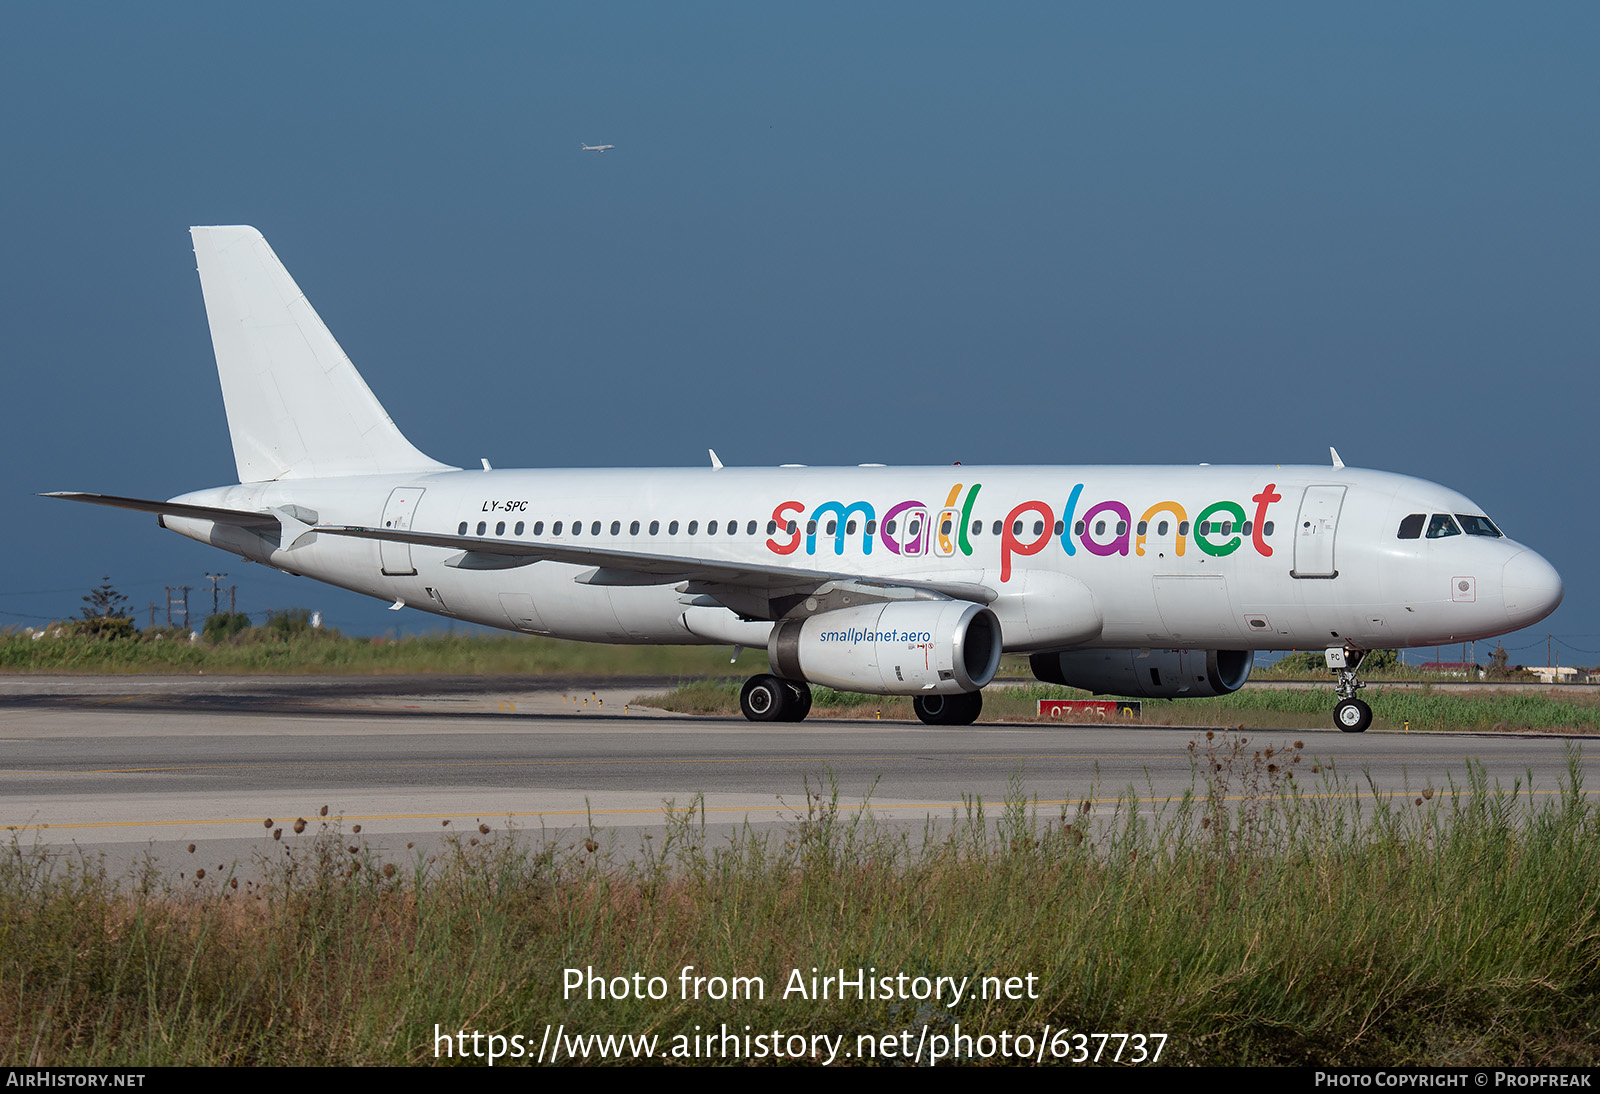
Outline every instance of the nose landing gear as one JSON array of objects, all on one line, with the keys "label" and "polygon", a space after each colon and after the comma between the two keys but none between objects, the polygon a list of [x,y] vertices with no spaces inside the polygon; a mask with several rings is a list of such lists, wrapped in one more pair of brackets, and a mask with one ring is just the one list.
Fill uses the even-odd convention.
[{"label": "nose landing gear", "polygon": [[1329,647],[1325,652],[1325,659],[1329,669],[1337,673],[1336,693],[1339,699],[1334,712],[1334,723],[1342,732],[1357,733],[1365,731],[1371,724],[1373,715],[1370,706],[1356,696],[1356,692],[1366,686],[1357,679],[1357,669],[1368,651],[1362,650],[1348,650],[1343,647]]}]

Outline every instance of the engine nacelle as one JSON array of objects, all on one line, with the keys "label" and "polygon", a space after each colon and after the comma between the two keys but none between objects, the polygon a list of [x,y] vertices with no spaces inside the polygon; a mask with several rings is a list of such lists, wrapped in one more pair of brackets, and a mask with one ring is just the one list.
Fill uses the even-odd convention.
[{"label": "engine nacelle", "polygon": [[806,681],[838,689],[881,694],[953,694],[977,691],[990,682],[998,667],[1002,646],[1001,628],[993,612],[978,604],[961,601],[918,601],[881,603],[829,611],[802,619],[783,620],[773,628],[768,647],[773,671],[783,678]]},{"label": "engine nacelle", "polygon": [[1088,690],[1095,693],[1150,698],[1206,697],[1232,693],[1244,685],[1253,667],[1254,653],[1248,650],[1092,649],[1035,654],[1029,659],[1034,674],[1039,680]]}]

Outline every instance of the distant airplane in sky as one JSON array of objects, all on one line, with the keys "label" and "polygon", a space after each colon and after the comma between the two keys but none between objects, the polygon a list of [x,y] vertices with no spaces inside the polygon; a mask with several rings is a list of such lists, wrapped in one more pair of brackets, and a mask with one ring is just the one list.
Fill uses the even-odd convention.
[{"label": "distant airplane in sky", "polygon": [[607,144],[596,146],[590,146],[581,142],[581,150],[601,152],[614,148],[615,146],[611,144]]},{"label": "distant airplane in sky", "polygon": [[1036,678],[1101,693],[1169,698],[1228,694],[1245,684],[1257,650],[1321,650],[1337,679],[1336,726],[1357,733],[1372,721],[1356,675],[1366,650],[1486,639],[1539,622],[1562,602],[1563,583],[1548,561],[1505,535],[1470,498],[1419,478],[1342,466],[1177,467],[723,468],[590,470],[464,470],[429,459],[403,436],[261,235],[248,226],[191,229],[240,482],[161,501],[71,492],[54,496],[158,514],[165,528],[260,563],[432,613],[525,632],[586,641],[765,647],[772,669],[747,681],[740,702],[751,721],[799,721],[810,708],[810,685],[913,697],[916,714],[930,724],[972,723],[1004,651],[1028,654]]}]

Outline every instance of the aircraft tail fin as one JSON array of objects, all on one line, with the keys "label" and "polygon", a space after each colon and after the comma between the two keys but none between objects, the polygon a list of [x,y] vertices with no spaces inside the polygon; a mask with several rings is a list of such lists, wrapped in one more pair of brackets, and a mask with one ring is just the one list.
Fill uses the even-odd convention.
[{"label": "aircraft tail fin", "polygon": [[191,227],[191,231],[239,477],[241,483],[279,479],[452,470],[421,453],[403,436],[260,233],[249,226]]}]

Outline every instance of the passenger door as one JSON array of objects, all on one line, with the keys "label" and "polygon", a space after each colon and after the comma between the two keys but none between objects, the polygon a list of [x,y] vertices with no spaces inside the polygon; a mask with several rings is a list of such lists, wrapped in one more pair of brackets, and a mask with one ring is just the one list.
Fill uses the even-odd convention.
[{"label": "passenger door", "polygon": [[[383,513],[383,529],[407,532],[411,529],[417,503],[424,492],[422,488],[397,488],[391,492]],[[412,561],[410,544],[386,541],[379,541],[382,574],[390,576],[410,576],[418,573]]]},{"label": "passenger door", "polygon": [[1335,537],[1339,515],[1347,488],[1343,486],[1317,485],[1307,487],[1302,500],[1296,526],[1293,577],[1329,579],[1338,577],[1335,554]]}]

